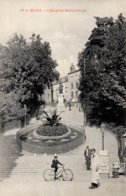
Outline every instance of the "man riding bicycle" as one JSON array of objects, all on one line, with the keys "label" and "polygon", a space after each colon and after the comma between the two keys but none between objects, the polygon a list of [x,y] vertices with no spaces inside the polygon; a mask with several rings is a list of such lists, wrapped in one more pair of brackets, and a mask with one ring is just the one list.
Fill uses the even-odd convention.
[{"label": "man riding bicycle", "polygon": [[56,177],[58,169],[58,165],[62,165],[63,167],[63,164],[58,161],[58,157],[56,156],[54,156],[54,159],[52,161],[51,168],[54,168],[54,179],[58,179]]},{"label": "man riding bicycle", "polygon": [[[65,181],[72,181],[73,179],[73,172],[69,169],[65,169],[63,164],[59,162],[57,156],[54,156],[54,160],[53,158],[50,170],[49,168],[47,169],[43,172],[43,176],[45,181],[55,181],[57,179]],[[61,168],[59,167],[59,165],[62,165]],[[59,169],[60,168],[59,171],[58,172],[58,167]]]}]

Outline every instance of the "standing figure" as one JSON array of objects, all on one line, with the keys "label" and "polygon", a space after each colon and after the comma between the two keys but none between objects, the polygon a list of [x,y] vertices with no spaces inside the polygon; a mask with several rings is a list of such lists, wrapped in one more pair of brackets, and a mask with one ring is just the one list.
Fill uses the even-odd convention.
[{"label": "standing figure", "polygon": [[91,186],[88,188],[93,189],[98,188],[99,184],[100,186],[100,182],[99,167],[99,162],[100,164],[99,160],[99,156],[97,155],[96,154],[96,150],[94,149],[92,149],[91,164]]},{"label": "standing figure", "polygon": [[65,98],[63,99],[64,105],[66,108],[66,99]]},{"label": "standing figure", "polygon": [[89,146],[86,146],[86,148],[84,152],[84,158],[85,156],[87,170],[90,170],[91,162],[91,149],[90,151]]},{"label": "standing figure", "polygon": [[82,106],[80,102],[78,102],[79,106],[79,112],[83,111],[82,110]]},{"label": "standing figure", "polygon": [[69,111],[71,111],[71,99],[69,99],[68,103]]}]

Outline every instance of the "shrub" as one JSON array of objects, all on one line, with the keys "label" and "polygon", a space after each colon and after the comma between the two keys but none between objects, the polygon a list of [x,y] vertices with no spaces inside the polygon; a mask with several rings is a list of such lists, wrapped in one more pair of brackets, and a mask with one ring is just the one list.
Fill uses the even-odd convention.
[{"label": "shrub", "polygon": [[47,125],[40,125],[38,129],[37,128],[37,132],[39,135],[48,136],[59,136],[64,134],[68,132],[68,129],[66,125],[60,124],[58,126],[54,125],[53,126]]},{"label": "shrub", "polygon": [[45,110],[43,110],[40,118],[45,125],[56,126],[58,126],[61,119],[60,114],[57,114],[57,109],[53,109],[55,110],[49,110],[48,114]]}]

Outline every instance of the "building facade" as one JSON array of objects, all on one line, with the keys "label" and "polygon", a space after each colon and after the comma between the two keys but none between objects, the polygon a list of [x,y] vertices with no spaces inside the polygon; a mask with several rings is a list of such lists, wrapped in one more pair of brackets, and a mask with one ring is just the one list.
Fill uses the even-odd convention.
[{"label": "building facade", "polygon": [[70,99],[74,102],[78,102],[79,90],[78,89],[79,85],[80,71],[78,70],[74,70],[76,71],[73,71],[69,73],[68,74],[68,86],[69,92],[68,90],[69,94],[68,92],[69,96],[68,94],[69,99]]},{"label": "building facade", "polygon": [[74,66],[73,65],[70,67],[70,71],[67,76],[59,78],[59,80],[54,82],[53,82],[52,86],[52,90],[51,88],[49,89],[45,89],[44,96],[44,97],[46,104],[49,104],[53,102],[56,103],[58,102],[59,87],[61,83],[63,87],[63,93],[64,99],[66,102],[70,100],[74,103],[78,103],[79,89],[78,91],[79,84],[80,72],[79,70],[75,70]]}]

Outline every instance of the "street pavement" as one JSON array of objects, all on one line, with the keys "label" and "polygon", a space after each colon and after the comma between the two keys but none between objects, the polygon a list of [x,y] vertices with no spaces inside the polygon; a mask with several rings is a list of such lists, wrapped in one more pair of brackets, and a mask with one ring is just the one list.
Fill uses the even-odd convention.
[{"label": "street pavement", "polygon": [[[85,162],[83,154],[86,145],[88,145],[92,148],[96,148],[97,151],[101,149],[102,144],[101,143],[101,134],[100,130],[94,127],[83,127],[83,112],[79,112],[77,108],[72,108],[72,111],[68,111],[68,108],[64,108],[64,112],[62,114],[62,120],[66,122],[71,123],[82,126],[86,134],[86,142],[82,145],[75,149],[69,152],[58,155],[59,161],[65,165],[65,168],[68,168],[72,170],[74,175],[74,180],[71,182],[55,181],[57,182],[44,182],[43,175],[43,171],[48,168],[50,168],[51,162],[53,158],[53,155],[48,155],[44,154],[44,155],[33,154],[23,151],[21,156],[17,155],[19,156],[14,159],[14,166],[8,169],[12,170],[8,173],[7,169],[4,169],[4,165],[0,166],[4,171],[0,173],[1,177],[0,190],[5,191],[4,196],[9,194],[12,190],[13,195],[31,195],[40,196],[38,195],[47,196],[52,195],[59,196],[70,195],[75,195],[79,194],[79,196],[86,194],[86,196],[91,195],[97,196],[103,194],[108,195],[119,195],[123,196],[126,195],[125,185],[126,183],[126,177],[122,176],[116,179],[109,178],[105,175],[101,175],[101,187],[96,190],[89,190],[90,181],[91,177],[91,171],[87,171],[85,167]],[[110,161],[118,161],[117,150],[117,142],[115,138],[111,133],[105,132],[105,149],[109,151]],[[5,133],[4,136],[5,138],[11,136],[15,137],[17,130],[12,130]],[[3,188],[8,186],[8,190]],[[35,123],[35,120],[33,119],[32,123]],[[13,141],[11,145],[15,145]],[[11,157],[11,154],[8,155]],[[16,146],[13,148],[17,148]],[[8,162],[8,164],[12,161]],[[1,158],[4,159],[4,157]]]}]

